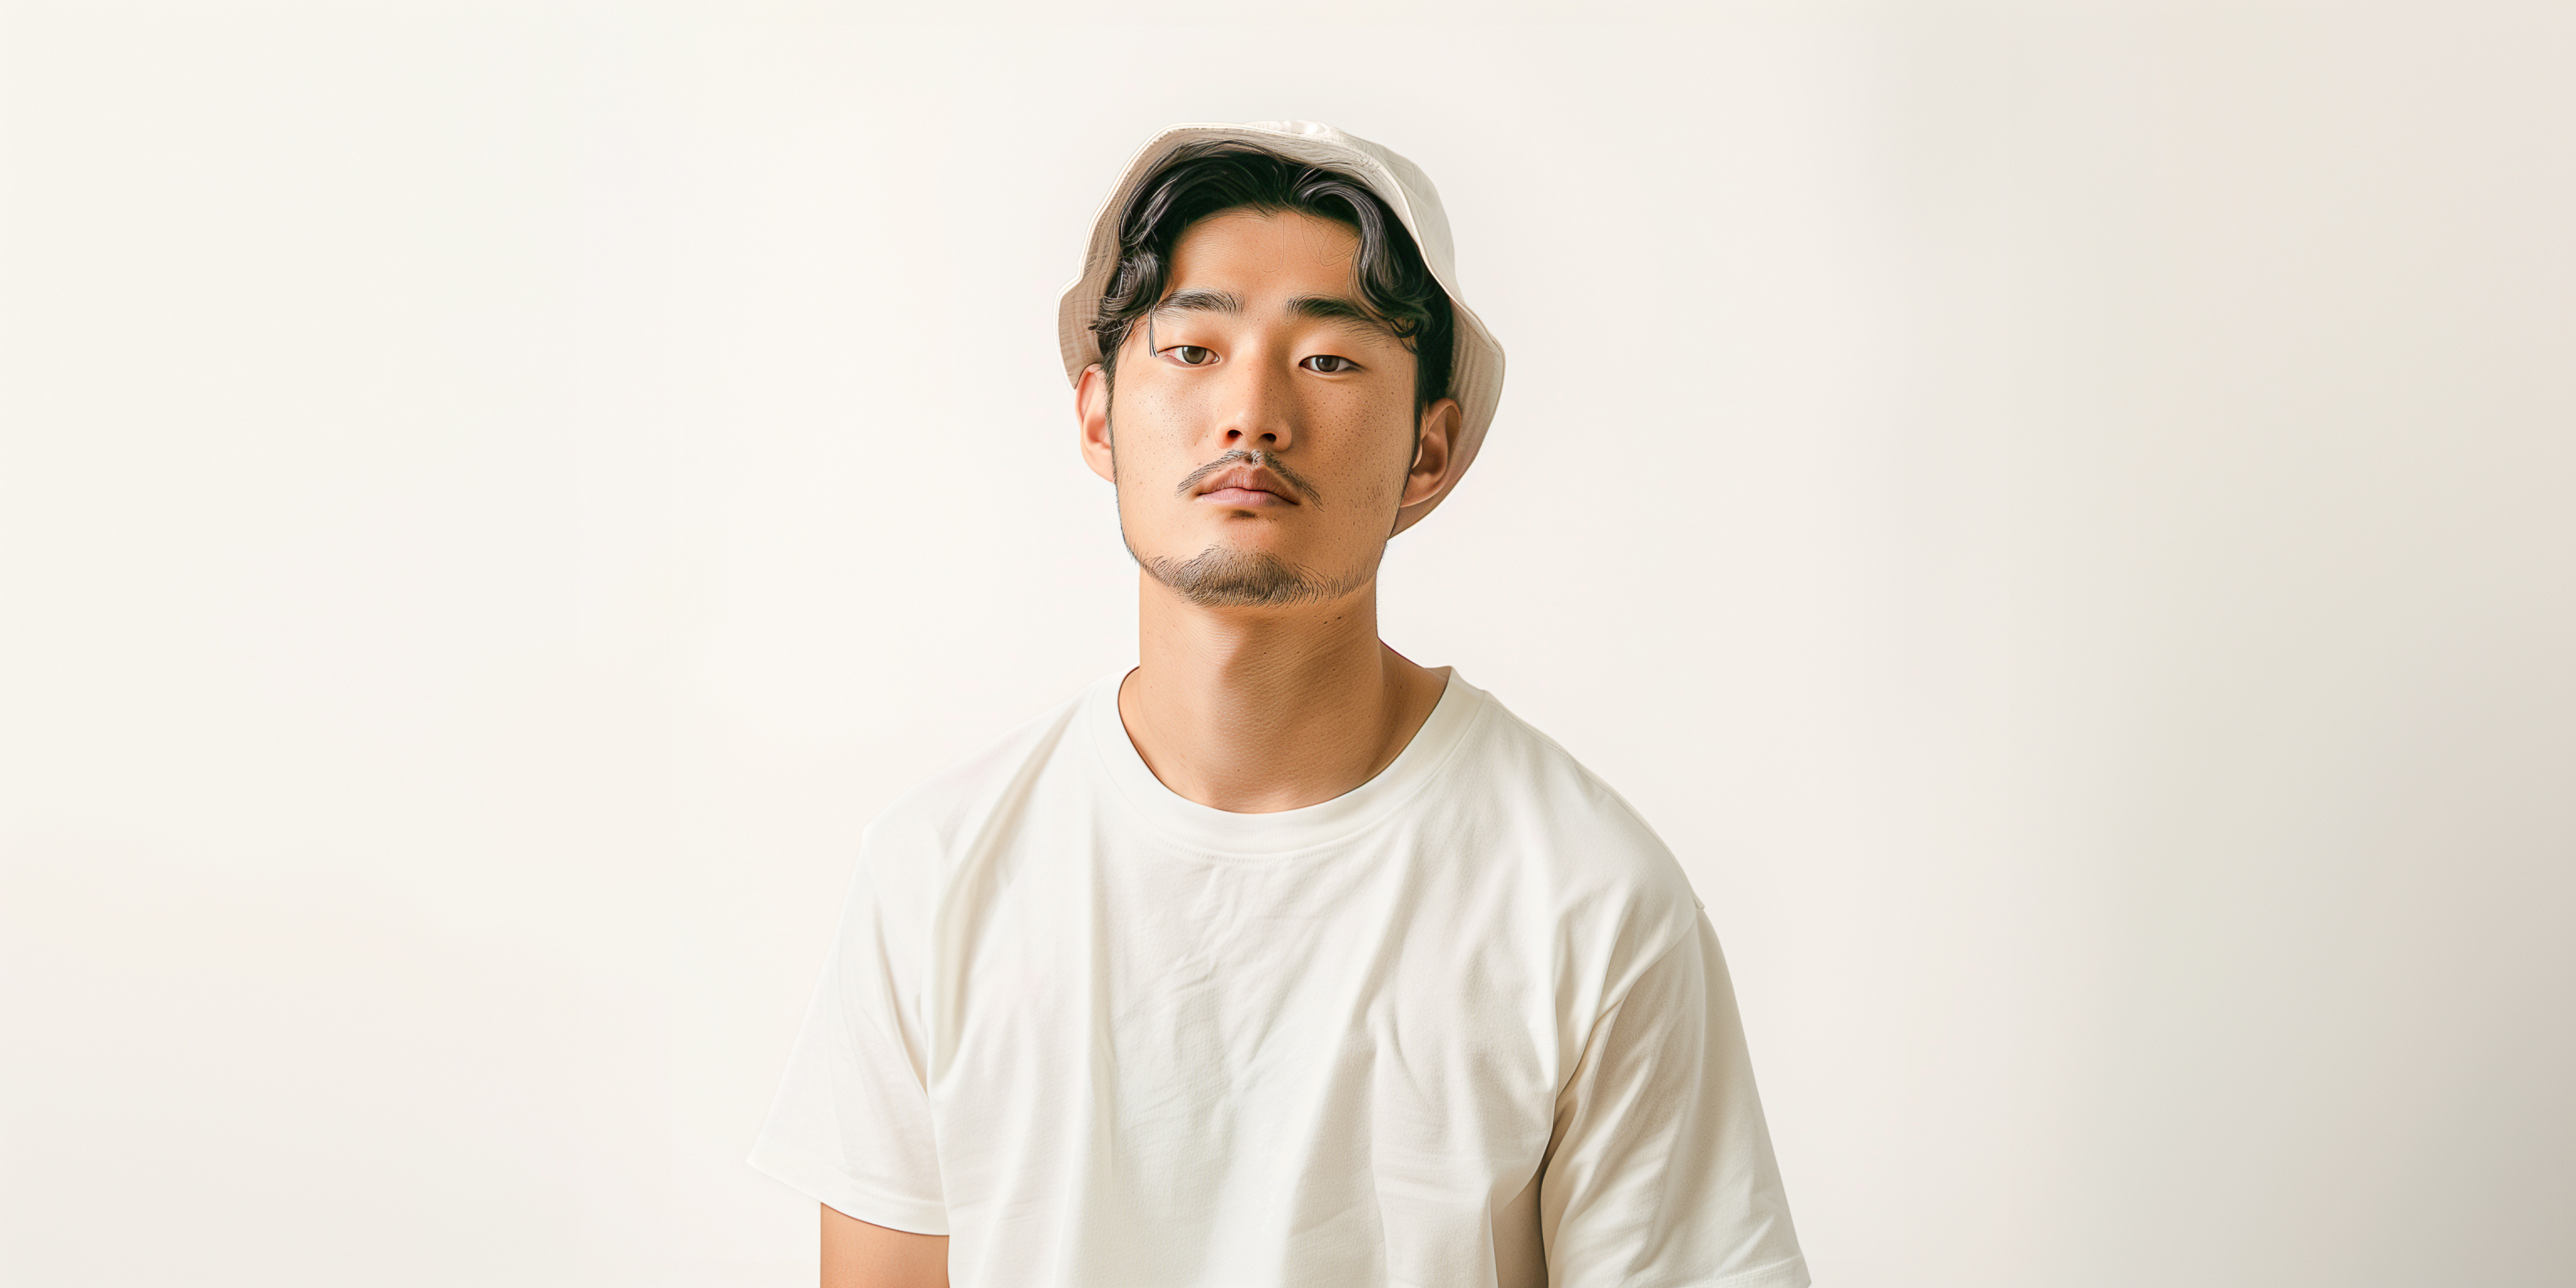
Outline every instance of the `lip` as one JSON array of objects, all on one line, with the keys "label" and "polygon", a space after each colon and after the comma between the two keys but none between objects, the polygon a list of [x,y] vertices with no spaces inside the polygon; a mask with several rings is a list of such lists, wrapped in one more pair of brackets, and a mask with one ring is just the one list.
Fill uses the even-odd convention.
[{"label": "lip", "polygon": [[1294,492],[1269,470],[1253,466],[1237,466],[1211,475],[1202,481],[1194,499],[1228,507],[1252,507],[1301,504]]}]

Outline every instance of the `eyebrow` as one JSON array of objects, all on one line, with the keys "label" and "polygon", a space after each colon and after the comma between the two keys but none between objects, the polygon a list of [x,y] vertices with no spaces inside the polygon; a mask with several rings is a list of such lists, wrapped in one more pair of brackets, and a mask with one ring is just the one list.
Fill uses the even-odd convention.
[{"label": "eyebrow", "polygon": [[1293,315],[1323,320],[1342,322],[1392,338],[1396,336],[1393,328],[1382,318],[1356,301],[1343,297],[1309,297],[1297,297],[1289,301],[1288,310]]},{"label": "eyebrow", "polygon": [[[1344,323],[1360,329],[1392,337],[1396,333],[1385,320],[1358,302],[1345,297],[1327,296],[1304,296],[1287,301],[1287,311],[1293,316]],[[1245,306],[1241,297],[1230,292],[1206,288],[1185,288],[1172,292],[1150,312],[1155,316],[1189,312],[1206,312],[1233,315],[1242,314]]]},{"label": "eyebrow", "polygon": [[1184,312],[1211,312],[1233,315],[1244,311],[1241,298],[1229,292],[1202,288],[1183,288],[1165,297],[1151,312],[1157,314]]}]

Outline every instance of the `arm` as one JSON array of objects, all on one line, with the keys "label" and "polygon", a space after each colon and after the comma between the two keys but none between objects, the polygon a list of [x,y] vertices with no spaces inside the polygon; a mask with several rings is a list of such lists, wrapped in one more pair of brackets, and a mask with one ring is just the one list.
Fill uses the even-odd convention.
[{"label": "arm", "polygon": [[937,901],[936,852],[898,826],[891,842],[887,819],[870,826],[832,949],[769,1115],[749,1159],[752,1166],[819,1202],[820,1283],[826,1288],[947,1288],[948,1225],[923,1062],[927,1047],[911,1002],[917,982],[908,967],[926,956],[920,941]]},{"label": "arm", "polygon": [[905,1232],[878,1226],[845,1215],[827,1206],[821,1206],[821,1288],[947,1288],[947,1236]]},{"label": "arm", "polygon": [[1695,931],[1650,965],[1603,1015],[1558,1103],[1555,1133],[1541,1179],[1539,1217],[1553,1283],[1562,1288],[1600,1288],[1639,1283],[1709,1285],[1730,1288],[1804,1288],[1808,1281],[1774,1163],[1730,985],[1714,932],[1702,916]]}]

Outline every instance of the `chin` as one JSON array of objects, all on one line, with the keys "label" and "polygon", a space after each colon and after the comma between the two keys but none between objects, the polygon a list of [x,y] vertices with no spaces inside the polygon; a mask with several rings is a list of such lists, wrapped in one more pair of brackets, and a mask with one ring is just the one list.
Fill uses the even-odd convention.
[{"label": "chin", "polygon": [[1130,543],[1129,550],[1146,574],[1190,602],[1205,607],[1242,608],[1278,608],[1327,602],[1341,598],[1367,580],[1334,575],[1267,548],[1267,544],[1218,540],[1186,556],[1141,553]]}]

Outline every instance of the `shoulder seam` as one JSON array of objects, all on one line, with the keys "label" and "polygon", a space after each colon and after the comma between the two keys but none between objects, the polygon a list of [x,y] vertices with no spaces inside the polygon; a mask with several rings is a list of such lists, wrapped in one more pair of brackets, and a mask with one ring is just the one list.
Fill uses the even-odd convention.
[{"label": "shoulder seam", "polygon": [[1488,694],[1488,705],[1501,709],[1502,714],[1528,734],[1564,758],[1583,780],[1609,798],[1627,818],[1651,836],[1670,853],[1670,845],[1644,816],[1621,793],[1580,758],[1575,756],[1551,735],[1505,708]]}]

